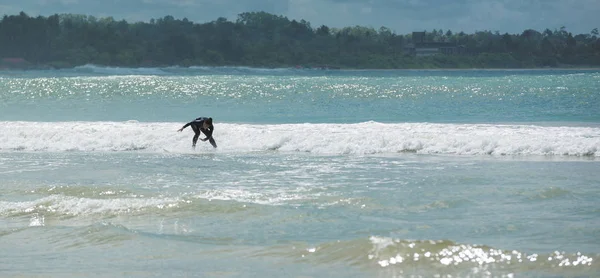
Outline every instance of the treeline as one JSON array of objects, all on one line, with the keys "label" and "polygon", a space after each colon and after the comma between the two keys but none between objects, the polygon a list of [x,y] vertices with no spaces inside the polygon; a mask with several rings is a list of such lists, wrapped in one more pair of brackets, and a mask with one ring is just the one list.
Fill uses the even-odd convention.
[{"label": "treeline", "polygon": [[370,68],[512,68],[579,66],[600,66],[600,41],[597,28],[586,34],[573,35],[564,28],[540,32],[529,29],[517,34],[482,31],[469,34],[438,30],[426,31],[426,41],[452,43],[464,50],[458,55],[437,55],[425,57],[415,57],[405,50],[412,43],[412,34],[396,34],[385,26],[377,29],[359,26],[338,29],[325,26],[314,28],[304,20],[298,21],[263,12],[241,13],[235,22],[222,18],[203,24],[194,23],[185,18],[180,20],[169,16],[147,22],[130,23],[107,18],[71,14],[31,17],[22,12],[18,15],[5,15],[0,22],[0,58],[22,58],[34,66],[67,67],[89,64],[129,67],[152,66],[187,66],[198,65],[221,66],[282,67],[305,66],[311,67]]}]

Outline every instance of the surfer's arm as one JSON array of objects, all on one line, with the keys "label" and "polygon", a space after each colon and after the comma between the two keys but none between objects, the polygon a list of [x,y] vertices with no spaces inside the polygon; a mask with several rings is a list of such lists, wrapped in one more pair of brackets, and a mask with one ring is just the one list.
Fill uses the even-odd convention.
[{"label": "surfer's arm", "polygon": [[194,122],[190,122],[186,124],[184,126],[178,130],[178,132],[180,132],[187,127],[193,123]]},{"label": "surfer's arm", "polygon": [[210,128],[205,131],[203,129],[202,131],[206,136],[206,138],[200,140],[205,141],[206,141],[210,139],[211,137],[212,139],[212,135],[214,128],[215,127],[211,128]]}]

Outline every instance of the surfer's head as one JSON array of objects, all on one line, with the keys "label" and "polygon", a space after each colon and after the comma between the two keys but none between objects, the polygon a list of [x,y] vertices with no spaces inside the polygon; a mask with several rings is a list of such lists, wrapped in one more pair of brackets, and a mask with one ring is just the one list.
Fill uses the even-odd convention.
[{"label": "surfer's head", "polygon": [[213,126],[212,119],[213,118],[209,118],[203,121],[203,128],[205,128],[205,129]]}]

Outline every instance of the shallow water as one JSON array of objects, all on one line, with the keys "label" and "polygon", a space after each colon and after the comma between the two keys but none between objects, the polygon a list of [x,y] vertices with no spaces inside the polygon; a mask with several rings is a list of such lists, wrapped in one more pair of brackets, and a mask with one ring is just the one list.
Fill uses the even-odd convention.
[{"label": "shallow water", "polygon": [[[118,69],[86,67],[68,71],[4,72],[0,76],[0,233],[0,271],[3,276],[188,276],[243,277],[252,276],[375,277],[595,277],[598,273],[600,238],[600,174],[598,160],[600,153],[599,73],[595,71],[330,71],[260,70],[240,68],[150,69]],[[191,131],[175,132],[182,124],[199,116],[213,116],[218,150],[205,143],[191,149]]]}]

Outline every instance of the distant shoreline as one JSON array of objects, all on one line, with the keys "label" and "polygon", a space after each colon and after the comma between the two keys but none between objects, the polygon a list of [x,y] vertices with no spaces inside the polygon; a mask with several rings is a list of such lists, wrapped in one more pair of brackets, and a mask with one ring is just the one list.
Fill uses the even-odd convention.
[{"label": "distant shoreline", "polygon": [[146,23],[138,22],[116,21],[110,17],[102,19],[74,14],[57,14],[47,17],[31,17],[24,13],[3,17],[0,22],[4,26],[28,32],[0,32],[0,69],[66,69],[89,64],[110,67],[136,68],[141,67],[186,67],[202,65],[216,67],[288,68],[318,70],[479,70],[594,70],[600,67],[599,33],[596,29],[584,34],[574,34],[563,28],[539,32],[530,28],[514,34],[486,31],[480,31],[470,34],[462,32],[454,33],[449,30],[415,31],[408,34],[397,34],[384,26],[378,29],[362,26],[331,28],[324,25],[314,29],[309,22],[292,20],[284,16],[261,11],[240,13],[236,20],[231,21],[221,17],[214,21],[202,23],[194,23],[185,18],[180,20],[168,15]]},{"label": "distant shoreline", "polygon": [[371,70],[375,71],[396,70],[408,70],[431,71],[466,71],[470,70],[479,71],[502,71],[504,70],[509,71],[513,71],[538,70],[543,71],[558,70],[556,71],[563,70],[600,70],[600,67],[578,67],[574,68],[566,67],[562,67],[558,68],[429,68],[425,69],[415,68],[391,69],[338,69],[341,70],[346,70],[350,71],[361,70]]},{"label": "distant shoreline", "polygon": [[286,69],[295,70],[324,71],[411,71],[600,71],[600,67],[584,67],[580,66],[572,67],[544,67],[522,68],[448,68],[444,67],[434,68],[338,68],[316,67],[305,67],[299,68],[294,66],[284,67],[263,67],[241,66],[222,65],[218,66],[206,65],[182,66],[176,65],[171,65],[148,67],[149,66],[129,67],[125,67],[91,64],[68,67],[54,67],[47,65],[39,65],[24,67],[0,67],[0,71],[33,71],[56,70],[65,70],[89,67],[95,67],[101,69],[154,69],[177,68],[183,69],[204,68],[240,68],[270,70]]}]

